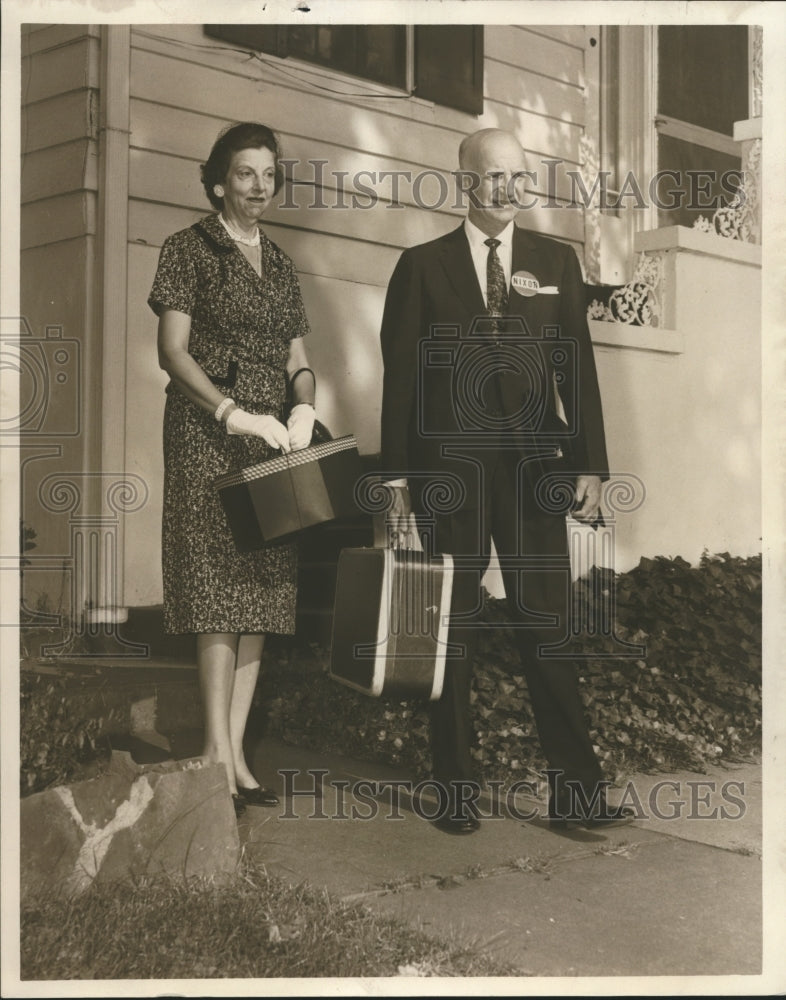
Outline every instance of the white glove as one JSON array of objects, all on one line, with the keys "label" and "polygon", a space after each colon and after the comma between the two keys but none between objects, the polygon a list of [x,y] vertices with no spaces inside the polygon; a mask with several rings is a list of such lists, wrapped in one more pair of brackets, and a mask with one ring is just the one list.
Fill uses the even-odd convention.
[{"label": "white glove", "polygon": [[310,445],[315,419],[315,412],[314,407],[306,403],[302,403],[294,406],[291,411],[287,424],[290,443],[293,450],[304,448]]},{"label": "white glove", "polygon": [[291,448],[289,435],[286,427],[269,414],[263,415],[252,414],[237,407],[229,415],[226,420],[227,433],[231,435],[244,435],[261,437],[273,448],[280,448],[285,452],[289,452]]}]

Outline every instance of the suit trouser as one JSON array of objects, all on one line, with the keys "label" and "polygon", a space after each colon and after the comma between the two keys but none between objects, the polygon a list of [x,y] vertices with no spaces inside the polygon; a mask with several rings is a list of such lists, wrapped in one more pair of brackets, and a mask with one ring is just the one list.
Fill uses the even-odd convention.
[{"label": "suit trouser", "polygon": [[[431,740],[434,778],[443,783],[474,777],[470,749],[473,736],[470,695],[473,662],[479,631],[470,621],[481,605],[481,577],[489,562],[491,537],[499,557],[509,611],[529,691],[541,747],[549,768],[580,784],[591,797],[602,773],[590,739],[579,694],[576,666],[572,660],[540,655],[537,647],[559,644],[568,637],[571,577],[565,516],[541,510],[517,452],[496,448],[478,459],[477,472],[482,478],[479,509],[458,511],[435,519],[434,550],[454,555],[454,585],[448,643],[459,650],[457,655],[448,654],[442,698],[431,705]],[[554,777],[550,776],[553,800],[555,795]]]}]

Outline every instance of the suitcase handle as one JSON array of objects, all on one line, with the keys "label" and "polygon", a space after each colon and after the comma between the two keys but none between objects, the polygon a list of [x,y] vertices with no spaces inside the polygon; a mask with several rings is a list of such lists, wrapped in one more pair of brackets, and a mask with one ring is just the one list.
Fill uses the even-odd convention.
[{"label": "suitcase handle", "polygon": [[413,544],[402,545],[401,536],[393,534],[389,529],[387,522],[387,512],[382,512],[372,515],[373,537],[373,547],[386,549],[424,551],[417,529],[414,512],[410,514],[409,529],[405,537]]}]

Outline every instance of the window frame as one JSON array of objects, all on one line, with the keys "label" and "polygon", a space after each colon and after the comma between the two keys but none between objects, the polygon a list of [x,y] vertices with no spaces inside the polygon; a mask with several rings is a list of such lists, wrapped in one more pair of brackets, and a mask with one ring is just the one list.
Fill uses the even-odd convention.
[{"label": "window frame", "polygon": [[[735,156],[741,156],[741,144],[732,137],[658,114],[658,25],[637,26],[625,25],[619,36],[619,79],[626,84],[619,87],[619,124],[617,176],[622,179],[631,171],[642,185],[647,185],[658,170],[658,139],[661,134]],[[600,255],[598,279],[605,283],[617,283],[631,279],[634,259],[633,244],[635,232],[664,228],[671,223],[660,223],[657,206],[649,203],[644,209],[623,206],[618,213],[585,211],[586,246],[596,234],[591,227],[600,227]],[[602,47],[598,43],[606,26],[594,25],[586,28],[585,48],[587,93],[587,128],[589,137],[595,142],[601,170],[606,166],[600,159],[602,136]],[[752,41],[749,41],[748,69],[749,89],[749,114],[751,110],[753,66]],[[749,26],[750,40],[753,27]]]},{"label": "window frame", "polygon": [[[203,30],[207,36],[225,44],[243,49],[250,49],[273,57],[307,66],[311,70],[346,82],[359,83],[383,95],[407,96],[412,100],[439,107],[445,107],[475,116],[482,116],[484,108],[484,25],[451,25],[460,28],[465,27],[473,30],[473,69],[472,92],[464,101],[458,100],[450,93],[440,92],[438,81],[435,86],[424,85],[418,81],[417,29],[430,29],[435,25],[394,25],[405,29],[405,63],[403,87],[355,74],[327,62],[308,59],[299,54],[289,54],[288,35],[289,25],[203,24]],[[258,44],[249,44],[248,35],[259,32]],[[331,27],[361,27],[358,25],[327,25]]]}]

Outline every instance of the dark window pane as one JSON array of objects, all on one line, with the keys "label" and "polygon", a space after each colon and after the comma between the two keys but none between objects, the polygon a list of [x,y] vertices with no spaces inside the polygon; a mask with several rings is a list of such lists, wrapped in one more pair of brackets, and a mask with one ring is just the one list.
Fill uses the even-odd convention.
[{"label": "dark window pane", "polygon": [[356,52],[357,45],[356,40],[358,29],[352,26],[329,27],[320,25],[317,29],[317,55],[318,61],[341,71],[359,76]]},{"label": "dark window pane", "polygon": [[223,41],[242,49],[262,51],[268,53],[283,54],[278,51],[279,41],[279,30],[277,26],[231,25],[205,24],[204,29],[206,35]]},{"label": "dark window pane", "polygon": [[416,25],[415,30],[415,92],[420,97],[474,114],[483,114],[483,26],[459,25]]},{"label": "dark window pane", "polygon": [[658,201],[668,203],[663,207],[659,207],[659,226],[678,225],[692,227],[695,220],[701,215],[710,220],[717,207],[729,204],[738,185],[741,159],[701,146],[668,136],[660,135],[658,139],[658,158],[659,170],[676,171],[679,175],[677,180],[672,176],[663,177],[658,185],[657,191]]},{"label": "dark window pane", "polygon": [[358,29],[358,51],[359,57],[358,74],[369,79],[404,88],[406,84],[406,31],[402,26],[375,25]]},{"label": "dark window pane", "polygon": [[388,85],[404,87],[406,78],[406,30],[404,26],[339,26],[319,25],[315,26],[291,26],[283,29],[286,39],[284,54]]},{"label": "dark window pane", "polygon": [[709,26],[661,26],[658,30],[658,113],[728,135],[733,133],[733,122],[748,118],[748,26],[713,25]]},{"label": "dark window pane", "polygon": [[316,43],[317,29],[309,26],[291,27],[286,29],[287,43],[287,54],[306,59],[314,59],[317,54],[317,47]]}]

